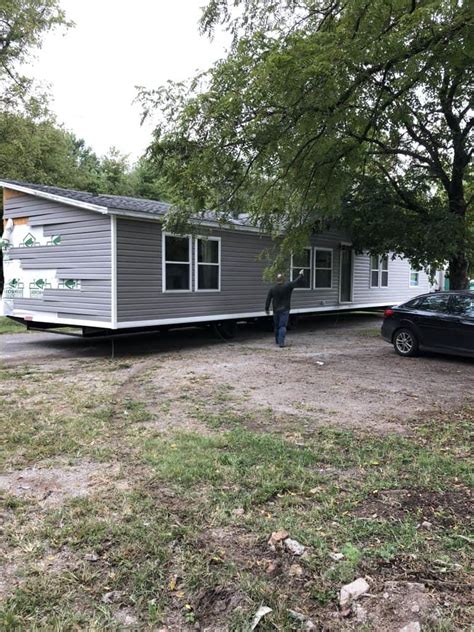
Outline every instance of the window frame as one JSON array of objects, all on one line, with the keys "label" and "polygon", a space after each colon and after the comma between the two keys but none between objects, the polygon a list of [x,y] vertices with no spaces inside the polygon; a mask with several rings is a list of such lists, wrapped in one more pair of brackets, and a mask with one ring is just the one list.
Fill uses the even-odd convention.
[{"label": "window frame", "polygon": [[463,313],[459,314],[453,310],[453,305],[457,298],[466,298],[472,301],[474,300],[469,294],[460,293],[460,294],[449,295],[449,299],[448,308],[449,314],[460,318],[465,319],[474,320],[474,310],[472,315]]},{"label": "window frame", "polygon": [[[313,286],[312,286],[314,290],[332,290],[334,286],[334,248],[331,248],[315,246],[313,254]],[[320,251],[331,252],[331,268],[317,268],[316,262],[317,252]],[[317,270],[331,270],[331,282],[330,286],[316,287],[317,275]]]},{"label": "window frame", "polygon": [[290,282],[294,281],[293,274],[293,270],[298,270],[302,269],[305,270],[309,270],[310,274],[310,283],[309,287],[305,287],[297,286],[293,289],[300,291],[311,291],[313,288],[313,249],[311,246],[303,247],[303,250],[309,251],[309,266],[294,266],[293,261],[294,256],[295,255],[291,254],[290,263]]},{"label": "window frame", "polygon": [[[388,254],[386,255],[369,255],[369,285],[370,289],[385,289],[389,288],[389,258]],[[372,277],[374,272],[377,272],[377,285],[373,285]],[[387,276],[387,281],[386,285],[382,284],[383,272],[386,272]],[[377,257],[377,268],[373,268],[372,259]],[[383,265],[383,260],[386,260],[387,264],[386,270],[384,270]]]},{"label": "window frame", "polygon": [[[192,235],[179,235],[167,232],[162,232],[162,293],[171,293],[175,294],[180,293],[190,293],[193,291],[192,284]],[[169,264],[177,264],[188,265],[189,271],[189,289],[167,289],[166,284],[166,265]],[[170,237],[188,239],[189,249],[189,262],[179,261],[166,261],[166,237]]]},{"label": "window frame", "polygon": [[[409,280],[408,278],[409,284],[409,288],[416,288],[420,287],[420,271],[414,270],[414,269],[410,267],[409,276]],[[411,278],[412,274],[416,274],[417,276],[417,282],[416,284],[412,284],[411,282]]]},{"label": "window frame", "polygon": [[[221,272],[222,268],[221,249],[221,237],[213,236],[197,235],[194,239],[194,261],[195,265],[194,276],[194,288],[195,292],[217,293],[221,291]],[[198,287],[199,271],[199,266],[218,266],[218,289],[201,289]],[[213,241],[218,241],[218,263],[204,263],[198,261],[198,240]]]},{"label": "window frame", "polygon": [[[450,312],[451,296],[444,292],[439,293],[437,292],[431,292],[433,293],[426,294],[422,297],[420,297],[420,304],[416,307],[420,311],[437,314],[449,315],[452,313]],[[445,311],[432,310],[424,308],[423,306],[426,301],[432,300],[436,301],[444,298],[446,307]]]}]

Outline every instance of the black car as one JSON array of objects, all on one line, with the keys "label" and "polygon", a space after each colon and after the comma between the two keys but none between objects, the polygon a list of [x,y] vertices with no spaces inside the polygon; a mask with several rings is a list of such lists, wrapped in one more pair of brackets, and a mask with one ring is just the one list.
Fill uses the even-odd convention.
[{"label": "black car", "polygon": [[463,291],[437,292],[421,295],[401,305],[385,310],[381,333],[383,338],[394,345],[395,351],[401,356],[415,356],[419,350],[423,350],[474,357],[474,292],[467,290]]}]

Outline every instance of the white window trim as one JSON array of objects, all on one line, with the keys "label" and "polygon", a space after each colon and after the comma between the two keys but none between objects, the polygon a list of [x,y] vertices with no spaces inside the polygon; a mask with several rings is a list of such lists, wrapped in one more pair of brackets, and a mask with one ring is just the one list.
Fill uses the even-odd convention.
[{"label": "white window trim", "polygon": [[[410,268],[408,281],[410,282],[408,284],[409,288],[419,288],[420,286],[420,272],[419,270],[415,270],[412,268]],[[417,276],[417,284],[415,285],[414,286],[411,282],[411,276],[412,274],[416,274]]]},{"label": "white window trim", "polygon": [[[192,293],[192,239],[191,235],[180,235],[164,232],[162,234],[162,293],[171,293],[175,294],[180,293]],[[171,290],[166,288],[166,263],[175,264],[187,264],[189,267],[189,289],[185,289]],[[187,238],[189,243],[189,262],[173,261],[167,262],[165,257],[166,249],[166,237]]]},{"label": "white window trim", "polygon": [[[339,290],[338,294],[339,298],[339,304],[346,305],[353,304],[354,294],[355,263],[355,254],[354,249],[352,243],[348,242],[340,242],[339,259],[339,278],[338,280]],[[342,258],[341,251],[343,246],[350,248],[351,258],[351,286],[350,301],[342,301],[341,295],[342,291],[341,283],[342,275]]]},{"label": "white window trim", "polygon": [[310,274],[310,283],[309,287],[296,287],[293,289],[300,291],[311,291],[313,288],[313,258],[312,247],[305,247],[302,249],[310,252],[309,261],[310,265],[301,267],[295,266],[293,264],[293,260],[294,254],[291,255],[290,266],[290,281],[293,281],[293,269],[296,268],[305,270],[309,270]]},{"label": "white window trim", "polygon": [[[221,291],[221,270],[222,266],[221,255],[221,237],[200,235],[195,237],[194,244],[194,260],[195,264],[194,277],[194,286],[196,292],[205,293],[216,293]],[[198,266],[201,265],[218,266],[218,289],[198,289]],[[218,241],[218,263],[202,263],[198,262],[198,239],[209,241]]]},{"label": "white window trim", "polygon": [[[328,290],[333,289],[334,281],[334,249],[316,246],[314,247],[313,260],[313,268],[314,272],[313,277],[313,290]],[[331,252],[331,268],[317,268],[316,263],[316,257],[318,251],[322,251]],[[331,282],[330,286],[320,287],[316,287],[317,269],[322,270],[331,270]]]},{"label": "white window trim", "polygon": [[[373,269],[372,264],[372,257],[376,255],[369,255],[369,287],[372,289],[385,289],[389,288],[389,259],[388,255],[377,255],[377,259],[378,267]],[[383,270],[382,265],[382,259],[387,258],[387,285],[382,285],[382,274]],[[377,269],[378,275],[378,284],[373,286],[372,282],[372,273],[376,271]]]},{"label": "white window trim", "polygon": [[[390,286],[390,264],[389,266],[390,259],[388,253],[387,255],[381,256],[380,259],[380,288],[383,289],[388,289]],[[387,266],[386,270],[387,276],[387,283],[386,285],[382,285],[382,276],[384,271],[382,265],[382,259],[385,259],[386,257],[387,262]]]}]

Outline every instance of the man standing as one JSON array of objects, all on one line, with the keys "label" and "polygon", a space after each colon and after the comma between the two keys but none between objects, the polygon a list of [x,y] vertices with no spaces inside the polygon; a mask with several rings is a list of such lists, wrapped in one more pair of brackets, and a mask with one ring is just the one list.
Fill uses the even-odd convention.
[{"label": "man standing", "polygon": [[303,270],[300,270],[298,277],[294,281],[290,282],[284,283],[284,277],[281,273],[277,275],[277,282],[274,286],[270,288],[266,301],[265,308],[266,313],[269,315],[270,303],[273,303],[273,313],[275,336],[275,341],[282,349],[285,345],[286,330],[288,322],[291,305],[291,295],[293,290],[303,278]]}]

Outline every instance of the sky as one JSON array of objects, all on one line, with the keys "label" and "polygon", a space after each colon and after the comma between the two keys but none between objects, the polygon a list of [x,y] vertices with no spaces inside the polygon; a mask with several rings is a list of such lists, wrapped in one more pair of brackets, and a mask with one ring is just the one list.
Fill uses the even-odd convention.
[{"label": "sky", "polygon": [[68,20],[75,22],[74,27],[48,33],[26,72],[43,84],[49,84],[49,92],[52,96],[51,107],[59,122],[86,142],[98,155],[103,155],[113,146],[134,161],[144,152],[150,140],[151,125],[140,127],[140,106],[133,103],[137,85],[155,88],[169,80],[184,80],[207,68],[224,55],[228,38],[219,33],[213,41],[199,34],[198,22],[204,0],[60,0]]}]

